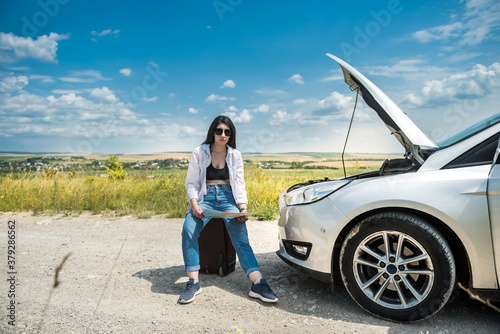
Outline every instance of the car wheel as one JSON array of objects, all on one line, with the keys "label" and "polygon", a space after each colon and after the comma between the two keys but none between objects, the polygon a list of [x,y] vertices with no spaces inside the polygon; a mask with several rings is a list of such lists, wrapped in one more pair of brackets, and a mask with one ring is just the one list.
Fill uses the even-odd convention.
[{"label": "car wheel", "polygon": [[408,322],[420,320],[430,317],[442,308],[451,295],[455,282],[455,265],[453,256],[449,246],[441,234],[421,218],[409,214],[393,212],[387,212],[374,215],[364,219],[351,230],[343,244],[340,257],[340,266],[343,282],[350,295],[363,309],[377,316],[394,321]]}]

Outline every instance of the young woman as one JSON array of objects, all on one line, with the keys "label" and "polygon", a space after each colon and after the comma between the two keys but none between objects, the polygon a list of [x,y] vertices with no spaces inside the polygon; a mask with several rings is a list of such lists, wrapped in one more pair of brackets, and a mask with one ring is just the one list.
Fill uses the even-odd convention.
[{"label": "young woman", "polygon": [[[213,209],[225,212],[247,212],[247,196],[245,187],[243,161],[240,152],[236,150],[236,130],[231,120],[226,116],[218,116],[213,121],[208,131],[206,139],[202,145],[195,148],[192,154],[185,183],[190,208],[184,222],[182,233],[182,247],[185,266],[189,280],[184,290],[179,297],[179,302],[184,304],[192,302],[202,290],[198,275],[200,269],[198,239],[201,231],[210,219],[203,216],[203,209]],[[252,249],[249,244],[248,235],[246,227],[247,216],[236,218],[225,218],[224,221],[243,270],[253,283],[248,296],[260,299],[265,302],[276,303],[278,299],[262,276],[261,272]]]}]

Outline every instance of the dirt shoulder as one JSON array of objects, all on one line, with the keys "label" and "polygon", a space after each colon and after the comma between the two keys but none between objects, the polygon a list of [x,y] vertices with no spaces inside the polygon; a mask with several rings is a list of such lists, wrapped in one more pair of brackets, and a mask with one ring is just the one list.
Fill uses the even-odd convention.
[{"label": "dirt shoulder", "polygon": [[[247,333],[488,333],[500,333],[500,317],[496,312],[463,296],[453,296],[442,312],[428,320],[414,324],[402,324],[385,321],[369,315],[360,308],[340,285],[330,289],[328,284],[321,283],[289,267],[276,256],[277,242],[277,222],[247,222],[251,244],[267,280],[280,299],[278,305],[267,305],[248,297],[250,282],[244,275],[238,262],[234,272],[225,277],[213,275],[201,275],[203,291],[191,305],[181,305],[176,302],[186,282],[181,250],[181,235],[182,219],[118,217],[84,214],[77,217],[51,216],[33,216],[27,213],[0,213],[0,265],[3,271],[0,286],[0,332],[38,333],[230,333],[234,324]],[[7,261],[9,220],[15,220],[15,274],[10,274]],[[11,282],[7,279],[15,277],[15,327],[8,324]],[[52,289],[55,269],[67,254],[71,254],[59,274],[59,287]]]}]

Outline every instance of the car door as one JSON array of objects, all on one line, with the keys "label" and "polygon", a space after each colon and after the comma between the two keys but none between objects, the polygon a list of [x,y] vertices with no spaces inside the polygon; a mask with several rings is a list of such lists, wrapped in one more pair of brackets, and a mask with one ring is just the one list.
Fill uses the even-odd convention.
[{"label": "car door", "polygon": [[494,254],[496,266],[497,278],[500,286],[500,140],[499,140],[489,177],[487,189],[488,204],[492,235]]}]

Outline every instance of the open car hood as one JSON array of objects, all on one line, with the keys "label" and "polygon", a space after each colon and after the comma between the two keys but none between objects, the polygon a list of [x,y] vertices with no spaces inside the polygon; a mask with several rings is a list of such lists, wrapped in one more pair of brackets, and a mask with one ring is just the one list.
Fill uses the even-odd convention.
[{"label": "open car hood", "polygon": [[357,90],[363,98],[367,105],[376,111],[378,115],[390,130],[391,132],[405,148],[406,154],[411,154],[419,163],[423,163],[425,159],[421,151],[423,147],[430,149],[439,147],[414,124],[402,110],[381,90],[363,75],[350,65],[339,58],[330,54],[326,55],[335,60],[340,66],[343,72],[345,81],[352,90]]}]

